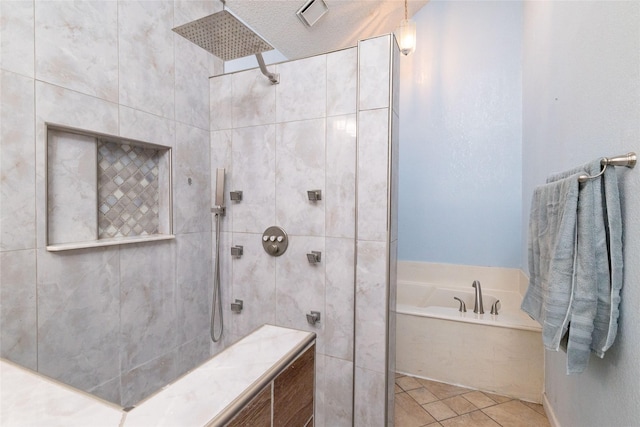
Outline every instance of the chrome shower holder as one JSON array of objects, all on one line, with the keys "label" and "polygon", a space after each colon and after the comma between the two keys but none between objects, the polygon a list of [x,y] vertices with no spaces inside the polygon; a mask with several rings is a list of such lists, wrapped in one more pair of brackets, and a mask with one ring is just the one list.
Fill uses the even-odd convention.
[{"label": "chrome shower holder", "polygon": [[215,214],[216,215],[224,216],[226,213],[226,208],[225,206],[221,206],[217,205],[219,206],[213,206],[215,207],[211,208],[211,212]]}]

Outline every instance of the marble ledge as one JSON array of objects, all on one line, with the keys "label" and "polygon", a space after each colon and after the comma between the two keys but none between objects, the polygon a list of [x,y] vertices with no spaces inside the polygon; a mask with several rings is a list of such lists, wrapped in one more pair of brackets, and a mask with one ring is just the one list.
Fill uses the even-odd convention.
[{"label": "marble ledge", "polygon": [[175,239],[175,235],[171,234],[160,234],[156,235],[150,235],[131,237],[121,237],[102,239],[91,241],[46,245],[47,252],[55,252],[80,249],[111,246],[129,244],[167,240],[171,240]]},{"label": "marble ledge", "polygon": [[130,427],[156,425],[207,426],[224,425],[243,406],[296,357],[314,341],[315,337],[313,333],[268,325],[264,325],[224,351],[141,402],[128,412],[112,404],[4,361],[0,359],[0,373],[3,386],[0,391],[2,419],[15,421],[15,425],[79,426],[90,425],[97,420],[101,420],[101,425]]},{"label": "marble ledge", "polygon": [[95,397],[2,359],[0,359],[0,409],[2,425],[19,426],[33,426],[37,425],[56,426],[79,426],[94,425],[96,420],[100,420],[104,426],[119,426],[125,415],[121,408]]}]

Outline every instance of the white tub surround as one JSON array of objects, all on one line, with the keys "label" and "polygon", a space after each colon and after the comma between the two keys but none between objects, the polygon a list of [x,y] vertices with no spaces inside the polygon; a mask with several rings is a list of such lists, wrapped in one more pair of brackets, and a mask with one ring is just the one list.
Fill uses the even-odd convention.
[{"label": "white tub surround", "polygon": [[502,290],[520,292],[519,285],[523,273],[520,269],[496,267],[486,267],[482,266],[406,261],[398,261],[398,281],[438,284],[439,287],[459,287],[472,289],[471,285],[474,280],[480,281],[483,289]]},{"label": "white tub surround", "polygon": [[[540,332],[541,330],[540,324],[532,319],[519,308],[522,296],[519,292],[482,288],[482,294],[484,314],[474,313],[474,303],[475,293],[473,288],[461,287],[443,287],[422,283],[399,281],[398,285],[397,308],[398,313],[442,319],[468,323],[482,324],[491,326]],[[466,312],[460,312],[460,303],[453,298],[458,298],[465,303]],[[498,315],[491,313],[492,305],[497,302]]]},{"label": "white tub surround", "polygon": [[[463,386],[540,403],[542,398],[543,372],[544,367],[540,325],[531,319],[519,309],[522,296],[520,292],[520,274],[517,270],[467,266],[462,266],[458,269],[452,265],[399,262],[396,343],[397,348],[396,363],[397,371],[405,374]],[[473,313],[475,292],[471,285],[476,278],[481,281],[485,314]],[[498,316],[490,314],[491,304],[500,299]],[[459,304],[454,296],[466,302],[467,313],[458,311]]]},{"label": "white tub surround", "polygon": [[2,424],[13,425],[81,426],[95,424],[97,419],[105,426],[127,426],[174,425],[189,426],[222,425],[231,419],[239,409],[245,405],[299,355],[315,341],[315,334],[307,332],[267,325],[265,325],[144,401],[128,412],[112,404],[4,361],[0,360]]},{"label": "white tub surround", "polygon": [[456,321],[409,315],[397,313],[396,363],[397,371],[401,373],[513,397],[532,402],[541,403],[543,378],[543,354],[539,332],[527,331],[476,324],[461,323]]}]

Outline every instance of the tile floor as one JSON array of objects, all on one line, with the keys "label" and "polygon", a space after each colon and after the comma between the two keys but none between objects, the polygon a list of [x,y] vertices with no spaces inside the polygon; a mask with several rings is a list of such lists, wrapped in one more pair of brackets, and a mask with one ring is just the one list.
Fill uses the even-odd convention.
[{"label": "tile floor", "polygon": [[510,427],[550,427],[542,405],[522,401],[508,397],[418,378],[397,374],[395,388],[395,427],[402,427]]}]

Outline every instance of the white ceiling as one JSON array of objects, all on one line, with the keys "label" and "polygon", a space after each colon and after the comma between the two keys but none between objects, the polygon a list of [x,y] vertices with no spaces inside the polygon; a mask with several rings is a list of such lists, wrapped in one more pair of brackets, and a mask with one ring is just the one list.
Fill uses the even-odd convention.
[{"label": "white ceiling", "polygon": [[[393,32],[404,17],[404,0],[325,0],[329,10],[311,29],[304,25],[295,14],[308,0],[226,0],[226,8],[243,21],[285,56],[289,59],[296,59],[337,50],[356,45],[358,40]],[[429,1],[428,0],[408,0],[408,13],[410,17]]]}]

